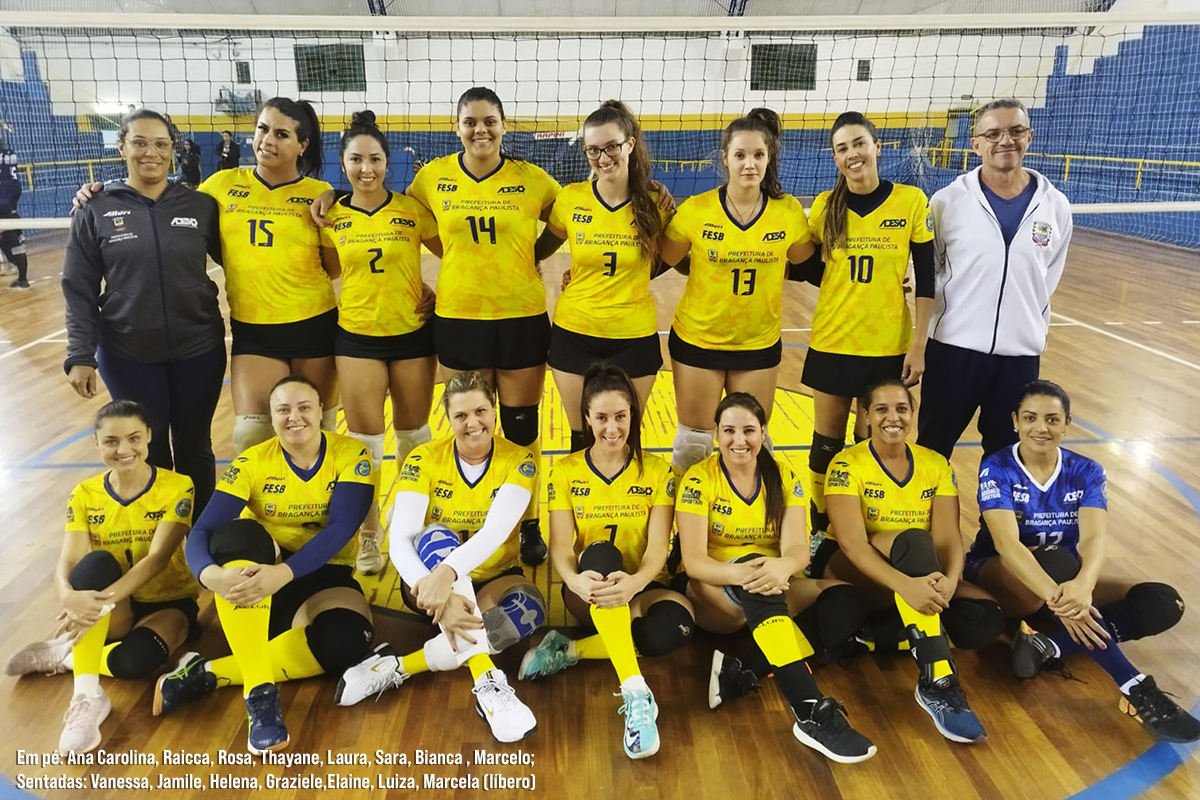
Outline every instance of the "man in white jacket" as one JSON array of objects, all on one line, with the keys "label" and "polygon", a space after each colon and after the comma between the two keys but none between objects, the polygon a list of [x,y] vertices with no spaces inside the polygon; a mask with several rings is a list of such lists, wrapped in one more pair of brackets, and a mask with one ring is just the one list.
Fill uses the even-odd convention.
[{"label": "man in white jacket", "polygon": [[1039,377],[1040,354],[1045,350],[1050,315],[1049,300],[1060,281],[1073,228],[1069,201],[1043,176],[1021,165],[1032,136],[1027,109],[1016,99],[1003,98],[984,105],[977,114],[972,146],[984,163],[935,194],[930,201],[935,234],[936,296],[926,352],[926,370],[923,379],[918,442],[948,457],[978,408],[980,412],[978,423],[985,455],[1018,440],[1011,419],[1021,387]]}]

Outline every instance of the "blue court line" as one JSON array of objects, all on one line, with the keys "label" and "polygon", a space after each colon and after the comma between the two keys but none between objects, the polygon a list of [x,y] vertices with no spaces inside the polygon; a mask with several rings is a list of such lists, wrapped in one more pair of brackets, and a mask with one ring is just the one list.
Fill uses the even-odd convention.
[{"label": "blue court line", "polygon": [[40,466],[48,457],[70,445],[75,443],[91,435],[92,431],[86,429],[64,439],[24,460],[17,465],[17,468],[26,468]]}]

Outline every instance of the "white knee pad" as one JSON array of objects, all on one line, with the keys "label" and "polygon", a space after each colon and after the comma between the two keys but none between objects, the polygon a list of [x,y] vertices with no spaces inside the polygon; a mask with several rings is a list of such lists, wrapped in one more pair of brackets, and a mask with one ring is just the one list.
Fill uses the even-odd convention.
[{"label": "white knee pad", "polygon": [[409,453],[419,445],[431,441],[431,430],[428,423],[416,429],[395,431],[395,451],[397,467],[401,466]]},{"label": "white knee pad", "polygon": [[672,468],[680,475],[686,473],[689,468],[707,458],[713,452],[715,429],[702,430],[679,425],[674,439],[672,451]]},{"label": "white knee pad", "polygon": [[460,666],[457,653],[452,649],[445,633],[441,634],[427,641],[423,647],[426,663],[430,670],[434,672],[443,672],[455,670]]},{"label": "white knee pad", "polygon": [[336,428],[337,416],[342,407],[338,405],[330,407],[323,411],[320,425],[321,429],[330,432],[336,432]]},{"label": "white knee pad", "polygon": [[367,449],[372,465],[374,471],[378,474],[382,464],[385,434],[366,434],[352,431],[348,431],[348,436],[353,439],[359,442]]},{"label": "white knee pad", "polygon": [[267,440],[276,435],[269,415],[261,414],[237,415],[233,430],[233,439],[236,453],[239,454],[251,447]]}]

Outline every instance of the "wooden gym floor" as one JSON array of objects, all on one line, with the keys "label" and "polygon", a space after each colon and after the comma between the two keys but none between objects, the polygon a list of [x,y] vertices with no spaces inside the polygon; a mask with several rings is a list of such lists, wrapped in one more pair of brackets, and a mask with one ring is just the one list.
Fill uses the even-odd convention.
[{"label": "wooden gym floor", "polygon": [[[616,678],[607,662],[586,663],[548,681],[515,686],[539,718],[539,732],[518,747],[497,745],[474,712],[466,673],[418,676],[399,690],[349,710],[333,706],[333,679],[311,679],[280,687],[294,753],[318,753],[323,766],[34,766],[18,763],[18,750],[45,754],[54,750],[72,688],[69,677],[0,678],[0,771],[10,782],[22,775],[83,777],[89,789],[36,791],[41,797],[123,797],[121,788],[90,788],[92,776],[166,778],[220,774],[266,782],[268,777],[335,773],[365,777],[371,788],[339,792],[354,797],[397,797],[404,790],[383,788],[379,776],[424,777],[534,776],[536,788],[487,791],[489,797],[778,798],[808,795],[829,798],[1130,798],[1194,798],[1200,796],[1200,763],[1195,748],[1159,744],[1117,708],[1118,693],[1105,674],[1082,656],[1070,661],[1079,683],[1048,675],[1023,684],[1011,677],[1003,644],[957,656],[968,695],[991,737],[971,747],[947,743],[911,699],[916,670],[906,657],[870,657],[817,671],[821,687],[847,704],[853,724],[876,741],[880,754],[861,766],[834,765],[793,740],[785,702],[768,680],[762,692],[710,713],[704,700],[711,649],[740,650],[745,638],[697,635],[689,647],[664,659],[642,661],[659,703],[662,751],[648,761],[632,762],[621,751]],[[1193,604],[1200,556],[1200,426],[1194,404],[1200,389],[1200,277],[1195,253],[1079,231],[1055,301],[1051,342],[1041,372],[1071,392],[1076,418],[1067,445],[1103,462],[1109,473],[1111,542],[1107,573],[1171,583]],[[100,470],[88,423],[105,398],[83,401],[70,389],[60,368],[65,350],[59,277],[63,245],[53,238],[32,246],[32,292],[0,291],[0,517],[7,522],[0,564],[0,657],[50,632],[56,608],[50,579],[58,552],[63,503],[74,484]],[[245,753],[245,714],[239,693],[227,689],[166,719],[150,716],[152,685],[105,680],[114,709],[102,728],[108,753],[173,751]],[[799,382],[816,291],[790,283],[785,289],[785,349],[772,433],[782,452],[803,468],[811,430],[811,402]],[[1193,710],[1200,699],[1200,618],[1192,611],[1172,632],[1127,647],[1131,659]],[[531,753],[532,766],[331,766],[327,752],[349,753],[458,753],[473,763],[476,750]],[[430,629],[401,614],[391,566],[382,576],[363,582],[376,607],[379,635],[402,651],[418,648]],[[962,493],[963,537],[974,536],[976,472],[980,455],[970,430],[954,457]],[[647,413],[646,445],[669,451],[674,422],[671,382],[663,372]],[[543,446],[548,464],[567,449],[566,425],[550,381],[543,411]],[[660,330],[666,331],[684,279],[674,274],[655,281]],[[213,428],[218,459],[231,457],[231,408],[225,396]],[[214,656],[228,651],[207,597],[201,601],[210,624],[196,649]],[[552,601],[551,624],[570,624],[546,568],[534,575]],[[553,303],[566,255],[548,263],[545,280]],[[425,788],[426,797],[477,797],[484,790]],[[513,680],[524,644],[498,658]],[[265,797],[292,798],[309,791],[267,788]],[[218,788],[218,797],[260,796],[253,790]],[[391,487],[395,463],[384,466],[384,488]],[[198,790],[172,790],[190,799]]]}]

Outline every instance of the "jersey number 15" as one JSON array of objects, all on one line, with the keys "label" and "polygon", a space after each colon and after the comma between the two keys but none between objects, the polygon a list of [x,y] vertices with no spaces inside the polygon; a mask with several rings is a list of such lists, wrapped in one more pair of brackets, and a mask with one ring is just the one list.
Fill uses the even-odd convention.
[{"label": "jersey number 15", "polygon": [[274,221],[265,219],[250,219],[248,221],[250,228],[250,237],[249,242],[251,246],[264,247],[269,247],[273,246],[273,234],[269,227]]}]

